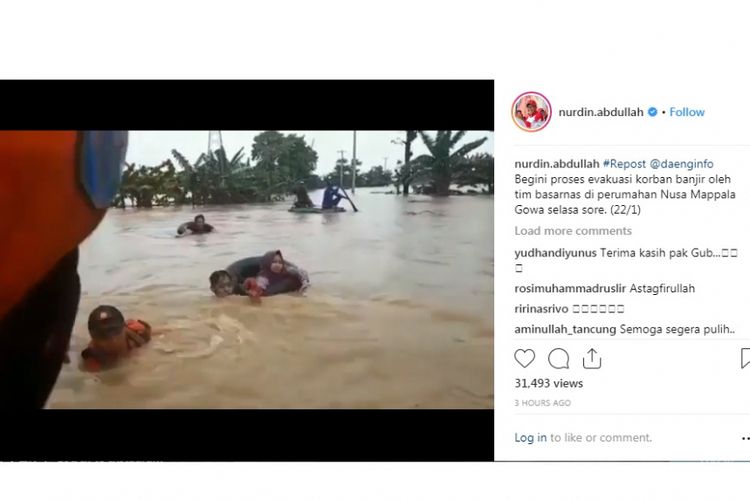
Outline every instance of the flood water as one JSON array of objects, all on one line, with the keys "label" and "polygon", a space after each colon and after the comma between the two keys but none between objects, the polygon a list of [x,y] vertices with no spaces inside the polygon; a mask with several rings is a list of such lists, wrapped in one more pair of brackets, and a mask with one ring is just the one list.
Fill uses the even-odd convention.
[{"label": "flood water", "polygon": [[[355,214],[344,199],[348,212],[337,214],[289,214],[287,204],[111,210],[96,231],[81,247],[79,270],[83,290],[71,346],[71,364],[64,366],[47,406],[51,408],[491,408],[493,404],[493,198],[484,195],[439,199],[417,196],[407,198],[371,192],[382,189],[358,189],[354,200],[361,212]],[[261,254],[272,249],[281,249],[287,259],[309,272],[312,287],[302,297],[286,295],[265,298],[260,306],[252,305],[246,297],[215,298],[209,289],[208,274],[241,258]],[[152,341],[111,371],[92,375],[79,370],[79,354],[88,342],[87,313],[100,304],[115,305],[126,317],[147,320],[154,329]],[[203,212],[216,233],[174,238],[178,224]],[[319,204],[321,192],[315,192],[310,197]]]}]

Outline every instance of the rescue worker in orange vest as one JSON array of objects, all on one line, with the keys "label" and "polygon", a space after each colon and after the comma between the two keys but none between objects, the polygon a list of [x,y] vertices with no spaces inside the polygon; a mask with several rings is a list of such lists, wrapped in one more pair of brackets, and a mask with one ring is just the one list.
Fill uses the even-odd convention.
[{"label": "rescue worker in orange vest", "polygon": [[13,216],[0,218],[0,234],[4,235],[0,249],[0,408],[43,408],[66,357],[80,297],[80,280],[77,272],[78,247],[100,223],[118,190],[127,147],[128,131],[0,131],[0,211]]}]

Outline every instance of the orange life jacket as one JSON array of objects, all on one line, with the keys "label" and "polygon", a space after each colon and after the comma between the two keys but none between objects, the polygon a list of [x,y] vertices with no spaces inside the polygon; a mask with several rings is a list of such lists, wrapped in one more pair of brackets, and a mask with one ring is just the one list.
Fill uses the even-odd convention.
[{"label": "orange life jacket", "polygon": [[91,372],[97,372],[113,367],[125,356],[135,349],[144,345],[150,341],[151,337],[151,326],[145,321],[132,319],[127,321],[123,333],[126,337],[126,344],[127,352],[120,355],[114,355],[102,352],[98,350],[91,344],[82,352],[81,356],[83,363],[83,370]]},{"label": "orange life jacket", "polygon": [[0,233],[4,241],[0,245],[0,317],[4,316],[60,259],[78,246],[95,228],[104,216],[106,209],[96,209],[89,201],[80,184],[78,170],[80,133],[76,131],[0,131]]}]

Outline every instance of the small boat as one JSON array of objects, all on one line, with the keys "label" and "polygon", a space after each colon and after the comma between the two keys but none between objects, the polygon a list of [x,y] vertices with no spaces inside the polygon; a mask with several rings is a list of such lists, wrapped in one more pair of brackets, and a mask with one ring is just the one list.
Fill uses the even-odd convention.
[{"label": "small boat", "polygon": [[300,213],[335,213],[344,212],[347,210],[342,207],[337,207],[329,209],[324,209],[319,207],[305,208],[297,208],[293,207],[289,209],[289,212]]}]

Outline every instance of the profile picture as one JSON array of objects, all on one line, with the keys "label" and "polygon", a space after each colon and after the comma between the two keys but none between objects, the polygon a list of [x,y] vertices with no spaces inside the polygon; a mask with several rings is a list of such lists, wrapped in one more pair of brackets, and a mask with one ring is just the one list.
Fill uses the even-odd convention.
[{"label": "profile picture", "polygon": [[536,132],[541,130],[546,127],[551,118],[551,106],[548,100],[542,94],[534,92],[527,92],[522,94],[515,99],[511,110],[513,119],[517,126],[523,130],[529,132]]}]

